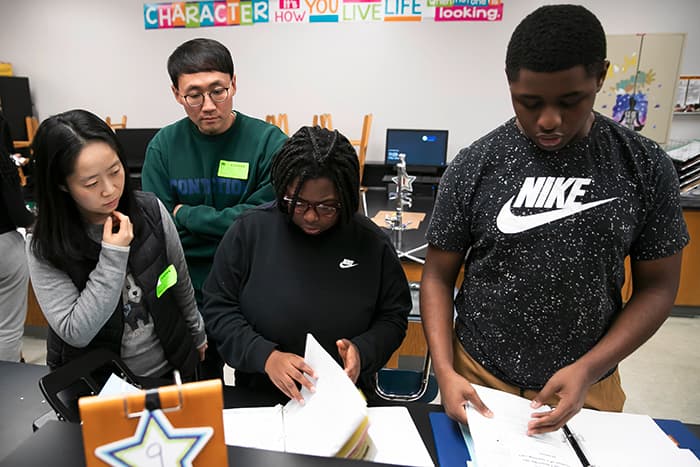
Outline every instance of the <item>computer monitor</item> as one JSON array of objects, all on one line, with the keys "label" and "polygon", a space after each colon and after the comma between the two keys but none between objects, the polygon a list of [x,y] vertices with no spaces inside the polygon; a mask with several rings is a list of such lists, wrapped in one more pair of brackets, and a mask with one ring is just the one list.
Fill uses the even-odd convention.
[{"label": "computer monitor", "polygon": [[140,172],[142,168],[147,146],[153,137],[159,130],[158,128],[128,128],[124,129],[115,129],[115,135],[123,149],[127,164],[131,172]]},{"label": "computer monitor", "polygon": [[385,165],[395,165],[399,160],[399,154],[404,153],[406,157],[406,162],[408,173],[441,174],[447,164],[447,152],[448,130],[402,129],[387,129],[386,138]]}]

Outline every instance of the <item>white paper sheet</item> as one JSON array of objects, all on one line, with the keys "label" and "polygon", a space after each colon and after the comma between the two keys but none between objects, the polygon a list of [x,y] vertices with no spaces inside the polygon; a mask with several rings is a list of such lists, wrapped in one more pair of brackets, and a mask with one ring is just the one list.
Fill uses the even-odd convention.
[{"label": "white paper sheet", "polygon": [[[493,411],[493,418],[488,418],[481,415],[469,404],[467,408],[467,416],[469,428],[474,444],[474,459],[479,467],[521,466],[533,467],[537,466],[548,467],[580,467],[581,463],[572,448],[565,440],[562,430],[541,435],[527,436],[527,425],[533,412],[528,400],[500,391],[480,386],[474,385],[481,399]],[[539,410],[549,410],[546,406]]]},{"label": "white paper sheet", "polygon": [[[495,415],[492,419],[481,416],[471,405],[467,407],[469,430],[473,439],[476,464],[480,467],[521,466],[534,466],[581,467],[580,461],[560,430],[542,435],[526,436],[526,427],[532,412],[529,400],[499,391],[474,385],[480,397]],[[649,416],[582,409],[567,424],[588,462],[597,467],[655,467],[697,465],[690,462],[685,452],[677,447]]]},{"label": "white paper sheet", "polygon": [[291,452],[322,456],[334,456],[367,417],[366,401],[344,371],[316,340],[311,334],[307,334],[304,360],[314,371],[318,378],[314,382],[316,391],[312,393],[307,388],[302,388],[301,393],[305,403],[302,405],[293,400],[288,401],[284,409],[284,418],[287,452]]},{"label": "white paper sheet", "polygon": [[278,405],[273,407],[223,409],[223,417],[225,444],[284,452],[285,448],[283,425],[281,416],[282,406]]},{"label": "white paper sheet", "polygon": [[421,467],[433,467],[432,459],[406,407],[372,407],[368,409],[370,420],[369,433],[376,447],[377,452],[372,461],[398,465]]},{"label": "white paper sheet", "polygon": [[603,412],[587,409],[583,409],[569,421],[568,426],[577,439],[588,460],[597,467],[636,467],[677,466],[682,452],[649,416],[635,414]]},{"label": "white paper sheet", "polygon": [[700,461],[691,450],[687,449],[678,449],[679,453],[678,458],[675,462],[674,467],[696,467],[700,466]]},{"label": "white paper sheet", "polygon": [[[373,407],[368,409],[370,421],[369,433],[376,447],[376,452],[372,459],[367,460],[398,465],[421,467],[433,467],[432,460],[410,415],[405,407]],[[225,444],[248,447],[284,452],[284,435],[281,411],[283,407],[279,406],[272,407],[225,409],[223,417],[225,432]]]},{"label": "white paper sheet", "polygon": [[700,140],[694,140],[680,147],[668,151],[667,153],[671,158],[675,160],[684,162],[693,157],[700,155]]},{"label": "white paper sheet", "polygon": [[123,379],[112,373],[98,395],[102,397],[137,393],[142,391]]}]

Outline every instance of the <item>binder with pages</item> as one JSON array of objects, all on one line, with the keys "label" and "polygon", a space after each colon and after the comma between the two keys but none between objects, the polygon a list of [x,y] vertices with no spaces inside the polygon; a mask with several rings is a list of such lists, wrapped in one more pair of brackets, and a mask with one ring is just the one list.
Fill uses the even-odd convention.
[{"label": "binder with pages", "polygon": [[282,406],[225,409],[224,414],[224,426],[226,437],[226,444],[230,445],[317,456],[367,460],[389,464],[420,467],[433,467],[433,462],[406,407],[368,407],[362,395],[338,364],[311,335],[307,334],[304,360],[316,372],[315,393],[302,388],[301,393],[306,403],[301,404],[293,400]]},{"label": "binder with pages", "polygon": [[[486,388],[475,386],[480,396],[495,415],[493,419],[486,419],[471,408],[467,408],[469,427],[461,426],[447,417],[445,413],[430,413],[430,419],[438,457],[442,466],[444,458],[451,460],[443,465],[462,465],[485,467],[496,465],[530,465],[539,458],[551,462],[556,461],[556,465],[573,467],[594,465],[598,467],[631,465],[638,466],[666,465],[685,466],[700,466],[700,461],[695,457],[700,450],[700,443],[683,424],[677,421],[654,420],[644,415],[605,412],[584,409],[567,423],[567,429],[548,434],[529,437],[525,434],[528,415],[524,421],[518,411],[531,413],[528,400]],[[463,436],[454,436],[461,428]]]}]

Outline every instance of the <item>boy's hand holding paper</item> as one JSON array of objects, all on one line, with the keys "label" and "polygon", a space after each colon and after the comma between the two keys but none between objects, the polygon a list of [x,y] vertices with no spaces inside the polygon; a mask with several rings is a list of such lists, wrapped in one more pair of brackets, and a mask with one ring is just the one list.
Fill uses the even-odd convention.
[{"label": "boy's hand holding paper", "polygon": [[556,394],[560,398],[559,402],[553,410],[533,413],[532,418],[528,424],[527,435],[534,435],[558,430],[583,408],[588,388],[591,386],[591,382],[585,381],[584,372],[579,370],[576,362],[557,371],[548,381],[532,402],[532,408],[537,409],[543,405],[543,401],[551,400]]},{"label": "boy's hand holding paper", "polygon": [[[462,426],[463,434],[473,461],[480,467],[521,466],[525,467],[534,465],[566,467],[576,467],[592,465],[599,467],[630,467],[672,465],[677,466],[698,465],[697,459],[693,462],[686,461],[687,453],[677,448],[649,416],[583,409],[569,420],[564,429],[528,436],[528,425],[531,420],[533,408],[528,400],[502,391],[474,385],[482,400],[494,409],[494,417],[484,418],[471,405],[467,406],[468,427]],[[551,409],[543,404],[538,410],[548,414]]]},{"label": "boy's hand holding paper", "polygon": [[453,370],[449,370],[449,373],[444,376],[439,381],[441,396],[441,401],[447,415],[454,420],[465,425],[468,422],[465,407],[468,404],[484,416],[493,416],[490,410],[484,403],[475,389],[465,378]]}]

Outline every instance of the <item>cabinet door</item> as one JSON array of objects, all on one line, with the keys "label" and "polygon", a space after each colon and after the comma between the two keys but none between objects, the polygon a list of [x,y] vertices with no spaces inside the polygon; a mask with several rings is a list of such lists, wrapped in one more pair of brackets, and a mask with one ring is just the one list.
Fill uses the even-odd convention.
[{"label": "cabinet door", "polygon": [[678,293],[675,301],[675,305],[682,306],[692,306],[696,307],[700,306],[700,289],[699,285],[700,277],[700,242],[697,241],[700,237],[700,210],[690,209],[684,209],[683,212],[690,236],[690,242],[686,247],[683,252],[680,281]]},{"label": "cabinet door", "polygon": [[[684,208],[683,213],[687,226],[690,237],[690,241],[684,250],[682,260],[679,286],[674,305],[679,306],[683,306],[700,307],[700,287],[698,287],[698,283],[700,276],[700,242],[694,239],[700,238],[700,210]],[[631,297],[633,286],[631,279],[631,268],[628,256],[625,261],[625,282],[623,286],[622,293],[623,302],[628,301]]]}]

